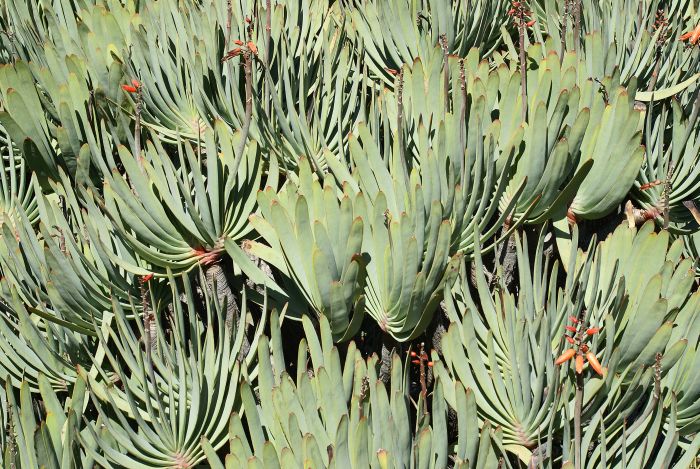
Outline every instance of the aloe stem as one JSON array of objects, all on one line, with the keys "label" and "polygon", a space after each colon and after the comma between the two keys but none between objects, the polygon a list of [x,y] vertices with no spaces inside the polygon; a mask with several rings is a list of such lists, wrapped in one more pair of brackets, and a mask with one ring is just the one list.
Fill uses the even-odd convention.
[{"label": "aloe stem", "polygon": [[146,358],[148,368],[149,378],[151,381],[155,392],[157,393],[157,384],[155,376],[153,361],[153,353],[157,351],[157,333],[155,325],[155,317],[149,305],[148,296],[148,290],[144,281],[142,279],[141,284],[141,297],[143,319],[144,335],[143,335]]},{"label": "aloe stem", "polygon": [[381,346],[381,361],[379,373],[379,378],[386,386],[390,383],[392,364],[392,355],[399,350],[400,344],[389,334],[380,332],[382,341]]},{"label": "aloe stem", "polygon": [[238,320],[239,310],[229,283],[224,270],[221,266],[219,262],[215,262],[205,268],[205,274],[207,285],[210,291],[214,293],[221,305],[226,304],[225,324],[227,329],[232,332],[233,324]]}]

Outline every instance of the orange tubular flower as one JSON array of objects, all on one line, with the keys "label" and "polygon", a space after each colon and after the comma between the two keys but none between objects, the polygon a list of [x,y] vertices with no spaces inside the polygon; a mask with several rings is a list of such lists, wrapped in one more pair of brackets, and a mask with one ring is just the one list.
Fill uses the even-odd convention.
[{"label": "orange tubular flower", "polygon": [[590,351],[586,353],[586,358],[591,367],[597,373],[601,376],[603,376],[603,371],[602,367],[597,359],[597,358],[594,353]]},{"label": "orange tubular flower", "polygon": [[573,349],[568,349],[559,356],[555,361],[555,365],[560,365],[571,359],[576,353],[577,352]]},{"label": "orange tubular flower", "polygon": [[121,88],[125,91],[130,93],[134,93],[137,92],[141,85],[139,81],[135,79],[131,79],[131,85],[121,85]]},{"label": "orange tubular flower", "polygon": [[232,58],[236,57],[242,53],[242,48],[238,47],[231,50],[222,58],[222,62],[223,62]]},{"label": "orange tubular flower", "polygon": [[247,44],[248,49],[254,54],[258,55],[258,50],[256,46],[253,42],[249,41]]},{"label": "orange tubular flower", "polygon": [[575,341],[572,337],[568,336],[565,336],[566,340],[571,344],[574,344],[575,342]]},{"label": "orange tubular flower", "polygon": [[586,330],[586,334],[589,336],[591,336],[599,332],[600,330],[601,329],[597,327],[593,327]]},{"label": "orange tubular flower", "polygon": [[576,327],[567,325],[566,327],[565,325],[565,329],[568,331],[572,332],[576,332]]},{"label": "orange tubular flower", "polygon": [[152,273],[150,273],[142,277],[142,280],[144,283],[150,281],[154,274]]},{"label": "orange tubular flower", "polygon": [[575,362],[576,374],[581,374],[583,370],[584,361],[583,360],[583,355],[579,354],[576,357]]},{"label": "orange tubular flower", "polygon": [[234,44],[240,46],[244,45],[244,42],[238,39],[237,39],[233,41]]},{"label": "orange tubular flower", "polygon": [[680,41],[684,41],[688,40],[689,43],[693,45],[697,44],[700,39],[700,24],[698,24],[694,29],[683,35],[679,38]]},{"label": "orange tubular flower", "polygon": [[661,184],[662,182],[663,181],[656,179],[658,180],[641,185],[639,189],[641,191],[647,190],[651,188]]},{"label": "orange tubular flower", "polygon": [[577,318],[573,316],[569,316],[569,318],[568,318],[572,323],[576,324],[578,323],[578,319]]}]

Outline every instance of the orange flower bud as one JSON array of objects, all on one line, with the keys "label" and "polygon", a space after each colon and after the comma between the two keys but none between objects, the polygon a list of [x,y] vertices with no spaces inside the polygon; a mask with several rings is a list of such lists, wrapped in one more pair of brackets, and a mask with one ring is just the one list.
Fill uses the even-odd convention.
[{"label": "orange flower bud", "polygon": [[678,40],[683,41],[688,40],[690,44],[694,45],[698,43],[698,40],[700,40],[700,24],[698,24],[694,29],[683,35]]},{"label": "orange flower bud", "polygon": [[231,50],[222,58],[222,62],[223,62],[232,58],[236,57],[242,53],[242,48],[238,47]]},{"label": "orange flower bud", "polygon": [[258,55],[258,50],[255,44],[251,41],[250,40],[247,44],[248,49],[254,54]]},{"label": "orange flower bud", "polygon": [[586,334],[589,336],[591,336],[599,332],[600,330],[601,329],[597,327],[593,327],[586,330]]},{"label": "orange flower bud", "polygon": [[581,374],[583,370],[584,360],[583,362],[583,357],[580,353],[576,356],[575,363],[576,374]]},{"label": "orange flower bud", "polygon": [[572,332],[576,332],[576,327],[567,325],[566,327],[565,325],[565,329],[568,331]]},{"label": "orange flower bud", "polygon": [[555,365],[560,365],[571,359],[575,354],[576,353],[574,349],[568,349],[559,356],[555,361]]},{"label": "orange flower bud", "polygon": [[657,179],[657,180],[641,185],[639,189],[642,191],[649,189],[658,185],[662,183],[662,181]]},{"label": "orange flower bud", "polygon": [[139,88],[141,85],[139,81],[133,78],[131,82],[134,87]]},{"label": "orange flower bud", "polygon": [[532,21],[528,21],[526,24],[527,27],[532,27],[536,22],[536,20],[531,20]]},{"label": "orange flower bud", "polygon": [[125,91],[130,93],[134,93],[137,92],[137,87],[130,85],[121,85],[121,88]]},{"label": "orange flower bud", "polygon": [[244,42],[238,39],[237,39],[233,41],[234,44],[240,46],[244,45]]},{"label": "orange flower bud", "polygon": [[394,76],[398,74],[398,71],[394,69],[390,68],[385,68],[385,69],[389,74],[394,75]]},{"label": "orange flower bud", "polygon": [[578,323],[578,319],[574,316],[569,316],[568,318],[572,323],[576,324]]},{"label": "orange flower bud", "polygon": [[144,283],[149,281],[153,276],[154,274],[152,273],[150,273],[142,277],[142,280]]},{"label": "orange flower bud", "polygon": [[431,361],[427,362],[428,367],[433,367],[433,363],[434,362]]},{"label": "orange flower bud", "polygon": [[597,359],[597,358],[594,353],[590,351],[586,353],[586,358],[591,367],[597,373],[601,376],[603,376],[603,371],[602,367]]},{"label": "orange flower bud", "polygon": [[415,359],[417,360],[412,360],[411,363],[416,364],[420,364],[420,360]]},{"label": "orange flower bud", "polygon": [[565,336],[565,338],[570,344],[574,344],[575,342],[573,338],[569,336]]},{"label": "orange flower bud", "polygon": [[410,354],[411,357],[416,357],[417,355],[418,354],[414,351],[411,351]]}]

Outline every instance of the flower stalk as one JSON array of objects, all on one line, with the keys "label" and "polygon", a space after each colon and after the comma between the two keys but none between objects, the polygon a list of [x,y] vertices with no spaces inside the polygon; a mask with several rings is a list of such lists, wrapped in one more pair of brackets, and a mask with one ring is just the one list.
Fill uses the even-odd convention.
[{"label": "flower stalk", "polygon": [[408,164],[406,160],[404,145],[403,119],[403,98],[404,76],[404,70],[402,66],[398,73],[397,96],[397,129],[399,153],[400,161],[406,187],[409,183],[409,177]]},{"label": "flower stalk", "polygon": [[527,97],[527,59],[525,47],[526,28],[533,26],[536,21],[528,18],[532,17],[532,12],[527,8],[524,0],[512,2],[512,7],[507,13],[514,18],[514,22],[518,28],[519,36],[519,62],[521,77],[521,99],[522,101],[521,116],[523,124],[527,121],[528,106]]},{"label": "flower stalk", "polygon": [[443,86],[444,90],[445,110],[446,115],[450,110],[450,99],[449,88],[450,84],[449,75],[448,52],[448,45],[447,38],[446,34],[440,34],[440,44],[443,51]]},{"label": "flower stalk", "polygon": [[581,455],[581,421],[584,381],[584,365],[587,361],[590,367],[600,376],[604,376],[604,370],[597,358],[585,342],[586,339],[600,332],[601,329],[597,327],[585,327],[585,311],[581,311],[579,317],[570,316],[569,320],[573,325],[566,325],[565,330],[573,335],[565,334],[565,340],[573,346],[568,348],[555,360],[554,364],[559,366],[573,359],[575,364],[575,392],[574,415],[574,465],[576,469],[582,468]]},{"label": "flower stalk", "polygon": [[141,125],[142,103],[142,85],[138,80],[132,79],[131,84],[125,84],[120,87],[126,92],[135,95],[135,115],[134,138],[134,156],[140,169],[143,171],[143,166],[141,158]]},{"label": "flower stalk", "polygon": [[656,14],[656,18],[653,29],[659,32],[656,43],[655,52],[655,64],[647,89],[648,93],[655,89],[659,74],[662,62],[662,49],[667,40],[668,28],[668,21],[663,10],[659,9]]}]

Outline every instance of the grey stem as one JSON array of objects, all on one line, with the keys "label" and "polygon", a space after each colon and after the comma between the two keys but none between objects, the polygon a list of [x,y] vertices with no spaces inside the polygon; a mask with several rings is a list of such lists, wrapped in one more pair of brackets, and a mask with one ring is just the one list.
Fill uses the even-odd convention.
[{"label": "grey stem", "polygon": [[388,334],[382,334],[381,359],[381,364],[379,374],[379,379],[386,385],[390,384],[392,364],[392,356],[398,349],[398,343]]},{"label": "grey stem", "polygon": [[[492,279],[497,278],[497,266],[500,264],[503,270],[502,273],[502,279],[507,290],[510,290],[510,287],[514,278],[514,273],[517,263],[517,253],[514,236],[511,234],[501,242],[497,249],[496,258],[497,262],[493,269]],[[502,228],[501,233],[501,237],[505,236],[510,229],[510,223],[506,223]]]},{"label": "grey stem", "polygon": [[581,10],[582,6],[581,4],[581,0],[573,0],[574,4],[574,46],[575,52],[578,56],[579,49],[579,45],[581,30]]},{"label": "grey stem", "polygon": [[570,0],[564,0],[564,10],[561,16],[561,36],[560,59],[560,65],[563,61],[566,49],[566,37],[568,24],[569,6]]},{"label": "grey stem", "polygon": [[155,316],[153,311],[149,304],[148,297],[148,292],[145,283],[142,283],[141,288],[143,315],[144,336],[143,337],[149,376],[153,387],[157,391],[157,383],[154,370],[153,359],[153,355],[157,353],[157,331],[155,321]]},{"label": "grey stem", "polygon": [[[215,295],[221,305],[226,305],[225,318],[225,326],[232,335],[234,334],[233,326],[238,323],[240,316],[240,311],[226,274],[224,270],[219,262],[215,262],[205,268],[205,276],[208,290]],[[250,349],[250,344],[244,332],[244,338],[239,357],[245,357]]]}]

